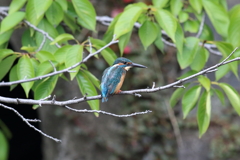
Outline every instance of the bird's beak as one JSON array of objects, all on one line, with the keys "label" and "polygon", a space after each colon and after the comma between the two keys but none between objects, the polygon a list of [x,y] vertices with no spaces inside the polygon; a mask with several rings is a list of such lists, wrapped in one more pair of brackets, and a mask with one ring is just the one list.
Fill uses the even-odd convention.
[{"label": "bird's beak", "polygon": [[148,68],[145,66],[140,64],[134,63],[133,63],[129,65],[133,67],[144,68]]}]

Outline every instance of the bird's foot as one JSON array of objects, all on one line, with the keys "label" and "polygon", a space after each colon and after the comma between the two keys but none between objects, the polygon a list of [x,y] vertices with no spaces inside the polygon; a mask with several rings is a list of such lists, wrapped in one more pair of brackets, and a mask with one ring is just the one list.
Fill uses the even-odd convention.
[{"label": "bird's foot", "polygon": [[119,90],[115,93],[118,94],[122,91],[120,90]]}]

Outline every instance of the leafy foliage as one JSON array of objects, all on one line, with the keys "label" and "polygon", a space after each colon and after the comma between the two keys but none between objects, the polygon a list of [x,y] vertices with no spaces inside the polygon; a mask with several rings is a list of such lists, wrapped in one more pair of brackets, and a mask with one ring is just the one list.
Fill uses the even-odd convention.
[{"label": "leafy foliage", "polygon": [[[176,46],[177,50],[177,59],[178,63],[182,69],[189,68],[190,70],[180,78],[189,76],[202,70],[208,61],[209,57],[209,52],[204,46],[205,43],[210,44],[215,44],[222,55],[222,60],[226,58],[232,51],[236,47],[240,45],[239,33],[240,15],[240,5],[237,5],[228,11],[226,5],[219,0],[190,0],[185,2],[178,0],[152,0],[152,5],[148,5],[143,2],[130,4],[125,7],[124,11],[114,18],[104,35],[103,40],[93,38],[89,38],[91,45],[87,40],[83,42],[79,42],[77,36],[73,36],[74,33],[81,32],[83,28],[90,31],[96,31],[96,11],[90,1],[86,0],[74,0],[70,1],[60,0],[47,0],[43,1],[35,0],[13,0],[10,5],[9,14],[1,20],[0,37],[0,80],[10,72],[9,77],[10,81],[22,80],[44,75],[52,72],[56,69],[64,69],[69,68],[83,60],[85,51],[93,52],[103,47],[112,40],[113,34],[120,41],[118,45],[120,52],[120,56],[122,56],[125,48],[131,39],[131,35],[135,32],[134,26],[138,26],[138,36],[145,50],[147,50],[153,43],[159,50],[164,51],[164,41],[167,37],[169,42]],[[211,97],[214,92],[224,105],[224,93],[226,94],[231,104],[239,115],[240,114],[239,103],[239,95],[236,90],[229,85],[224,83],[213,82],[208,78],[202,75],[197,80],[198,85],[189,85],[186,89],[178,88],[173,94],[170,100],[170,104],[173,108],[180,99],[182,103],[183,117],[185,118],[195,106],[198,106],[197,117],[200,136],[204,134],[209,126],[211,114]],[[99,89],[99,81],[86,67],[82,64],[70,70],[70,80],[76,78],[80,89],[83,95],[92,96],[97,95],[97,89]],[[31,89],[33,91],[35,99],[42,99],[52,93],[60,76],[67,79],[65,74],[62,74],[38,80],[20,84],[24,90],[27,97]],[[27,51],[23,53],[17,53],[6,48],[13,31],[22,26],[25,30],[22,36],[22,50]],[[216,81],[220,80],[224,76],[231,71],[238,78],[238,70],[239,62],[234,62],[220,67],[215,73]],[[95,58],[102,58],[111,66],[118,55],[109,47],[101,51],[101,56],[96,55]],[[204,24],[201,33],[199,30],[205,11],[217,33],[222,37],[222,41],[215,41],[211,28]],[[24,20],[28,21],[36,27],[46,32],[45,34],[19,24],[25,21]],[[99,100],[87,101],[91,108],[97,110],[99,109]],[[217,84],[222,90],[214,88],[212,84]],[[184,35],[190,31],[193,36],[187,37]],[[53,40],[46,38],[46,35],[51,36]],[[25,11],[19,10],[26,5]],[[200,33],[199,38],[195,36],[198,32]],[[234,54],[230,59],[236,58]],[[17,85],[13,85],[11,90]]]}]

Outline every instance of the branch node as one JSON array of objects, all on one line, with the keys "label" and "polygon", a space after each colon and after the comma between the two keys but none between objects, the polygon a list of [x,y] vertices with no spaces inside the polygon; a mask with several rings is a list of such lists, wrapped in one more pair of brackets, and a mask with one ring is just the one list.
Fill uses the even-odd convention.
[{"label": "branch node", "polygon": [[133,94],[136,96],[141,97],[141,94],[135,93]]},{"label": "branch node", "polygon": [[55,101],[56,95],[54,95],[52,99],[51,103],[54,104],[56,100]]},{"label": "branch node", "polygon": [[83,97],[84,100],[88,99],[87,98],[88,93],[85,93],[85,95]]},{"label": "branch node", "polygon": [[20,100],[17,98],[16,97],[17,105],[20,104]]},{"label": "branch node", "polygon": [[155,82],[153,82],[152,89],[156,88],[155,87]]}]

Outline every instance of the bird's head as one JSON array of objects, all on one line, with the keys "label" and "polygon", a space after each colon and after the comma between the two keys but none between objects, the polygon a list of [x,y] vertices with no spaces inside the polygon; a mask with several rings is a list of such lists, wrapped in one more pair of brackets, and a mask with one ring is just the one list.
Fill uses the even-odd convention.
[{"label": "bird's head", "polygon": [[133,67],[144,68],[148,68],[145,66],[140,64],[134,63],[130,60],[126,58],[120,57],[121,58],[117,58],[113,64],[113,66],[117,66],[116,65],[120,67],[124,67],[123,68],[128,71],[128,70]]}]

